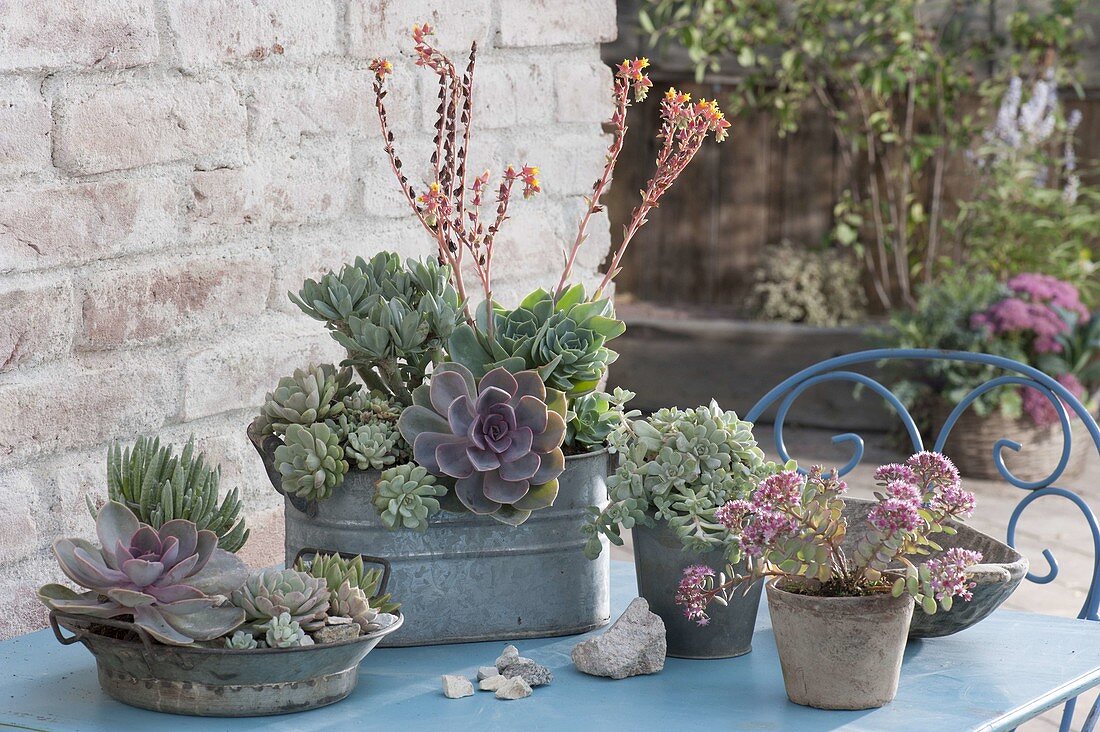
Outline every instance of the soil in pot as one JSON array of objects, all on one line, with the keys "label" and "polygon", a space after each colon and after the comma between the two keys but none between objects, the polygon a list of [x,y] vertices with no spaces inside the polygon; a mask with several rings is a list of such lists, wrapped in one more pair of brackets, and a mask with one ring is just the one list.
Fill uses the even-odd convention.
[{"label": "soil in pot", "polygon": [[914,603],[909,595],[894,597],[888,592],[858,597],[827,597],[787,591],[770,581],[767,586],[769,610],[788,697],[793,703],[824,709],[856,710],[880,707],[890,702],[896,694]]},{"label": "soil in pot", "polygon": [[696,564],[706,564],[720,571],[726,563],[722,552],[695,554],[684,551],[679,537],[662,522],[655,527],[636,525],[632,528],[636,572],[639,594],[647,600],[652,611],[660,616],[665,624],[668,656],[693,659],[718,659],[739,656],[750,652],[761,593],[761,583],[756,583],[743,595],[739,595],[725,607],[714,605],[708,625],[701,627],[686,618],[674,599],[684,568]]}]

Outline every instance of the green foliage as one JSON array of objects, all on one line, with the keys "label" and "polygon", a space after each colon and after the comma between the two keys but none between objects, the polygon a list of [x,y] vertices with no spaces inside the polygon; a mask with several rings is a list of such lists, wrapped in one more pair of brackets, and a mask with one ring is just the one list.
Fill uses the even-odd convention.
[{"label": "green foliage", "polygon": [[[1015,68],[1049,62],[1049,56],[1065,55],[1077,37],[1077,0],[1054,2],[1046,12],[1019,12],[1010,19],[1012,54],[997,53],[1001,38],[981,38],[987,23],[987,9],[982,3],[952,4],[940,11],[923,0],[769,0],[751,3],[705,0],[646,0],[639,23],[654,45],[672,39],[686,48],[700,78],[734,58],[739,71],[731,105],[732,115],[752,110],[765,110],[775,121],[780,136],[797,131],[805,111],[815,106],[826,111],[843,157],[847,192],[836,214],[835,242],[852,247],[870,272],[881,306],[914,306],[913,284],[918,278],[929,283],[942,256],[941,245],[943,180],[950,154],[968,146],[982,126],[964,107],[989,59],[1005,58]],[[923,200],[917,192],[931,189],[931,200]]]},{"label": "green foliage", "polygon": [[352,372],[350,368],[337,369],[329,364],[315,365],[311,364],[304,369],[296,369],[292,376],[280,378],[276,390],[268,394],[256,423],[262,434],[283,435],[291,424],[306,426],[334,419],[344,412],[346,407],[343,400],[357,392],[361,386],[352,382]]},{"label": "green foliage", "polygon": [[358,555],[348,560],[338,554],[320,554],[308,559],[300,557],[293,569],[324,579],[331,592],[337,592],[343,584],[347,583],[363,591],[370,600],[372,606],[380,612],[391,613],[401,606],[393,601],[390,594],[378,595],[383,570],[375,567],[366,568],[362,556]]},{"label": "green foliage", "polygon": [[283,612],[268,622],[265,637],[267,646],[271,648],[288,648],[313,645],[313,640],[307,634],[298,621],[294,620],[289,613]]},{"label": "green foliage", "polygon": [[274,457],[277,468],[282,477],[282,487],[285,493],[309,500],[321,500],[328,497],[334,488],[342,482],[348,468],[340,442],[339,434],[324,423],[317,423],[307,426],[292,424],[288,427],[284,436],[284,444],[276,448]]},{"label": "green foliage", "polygon": [[764,253],[762,265],[755,271],[755,281],[750,298],[750,306],[755,315],[762,319],[822,326],[835,326],[860,321],[866,317],[867,304],[859,266],[847,252],[830,249],[808,249],[784,242]]},{"label": "green foliage", "polygon": [[329,605],[329,590],[325,580],[294,569],[265,569],[251,574],[242,586],[235,590],[230,597],[231,605],[244,610],[248,629],[261,632],[267,630],[285,614],[291,616],[283,624],[294,621],[308,631],[316,630],[324,625]]},{"label": "green foliage", "polygon": [[616,387],[611,395],[596,391],[577,397],[570,402],[566,417],[566,433],[564,446],[576,452],[599,450],[607,444],[612,433],[625,428],[627,420],[635,419],[641,415],[637,410],[626,411],[625,404],[635,397],[635,393]]},{"label": "green foliage", "polygon": [[582,285],[574,285],[565,291],[558,300],[541,288],[531,293],[513,310],[493,306],[493,328],[488,327],[488,308],[483,304],[478,310],[478,325],[464,324],[456,328],[449,342],[451,360],[464,364],[478,379],[496,367],[503,367],[514,373],[525,370],[536,370],[548,387],[565,392],[570,398],[585,394],[595,389],[618,354],[605,345],[625,331],[625,324],[616,318],[610,297],[589,301]]},{"label": "green foliage", "polygon": [[422,383],[430,367],[444,360],[444,347],[456,325],[463,321],[462,304],[450,280],[450,268],[439,264],[433,259],[402,261],[397,254],[383,251],[368,261],[359,258],[336,273],[329,272],[318,281],[307,279],[298,294],[289,296],[307,315],[325,323],[332,336],[347,350],[348,356],[343,365],[351,366],[369,387],[392,396],[403,404],[411,404],[411,390]]},{"label": "green foliage", "polygon": [[346,437],[345,456],[349,462],[353,462],[361,470],[375,469],[380,470],[394,463],[396,458],[393,452],[400,435],[394,426],[377,423],[360,426],[348,432]]},{"label": "green foliage", "polygon": [[[991,273],[959,268],[947,273],[939,283],[921,288],[916,308],[911,312],[895,313],[891,320],[891,329],[881,335],[885,346],[900,348],[928,348],[988,353],[1026,362],[1028,357],[1019,346],[1003,339],[988,339],[980,329],[971,328],[970,317],[1009,295],[1007,290]],[[926,361],[890,367],[903,369],[894,373],[892,390],[908,408],[923,411],[942,399],[951,405],[959,403],[972,389],[1002,374],[994,366],[942,361]],[[976,400],[972,408],[981,417],[999,409],[1008,419],[1022,416],[1022,403],[1018,389],[998,389],[985,393]]]},{"label": "green foliage", "polygon": [[1056,377],[1068,374],[1075,376],[1090,392],[1100,385],[1100,311],[1096,311],[1088,320],[1083,321],[1074,314],[1066,314],[1074,323],[1071,332],[1058,336],[1058,341],[1062,349],[1060,353],[1045,353],[1038,356],[1036,367],[1047,374]]},{"label": "green foliage", "polygon": [[601,535],[616,545],[622,545],[621,530],[639,524],[653,526],[658,521],[666,521],[680,538],[685,549],[696,552],[710,551],[725,547],[729,532],[715,520],[714,510],[730,500],[743,497],[753,490],[759,481],[780,469],[773,463],[767,462],[753,435],[751,423],[740,420],[734,412],[721,410],[714,401],[710,406],[687,410],[664,408],[644,420],[631,421],[621,436],[615,435],[611,446],[621,454],[618,469],[607,481],[610,503],[606,508],[589,507],[589,520],[582,529],[588,538],[584,554],[593,559],[602,551]]},{"label": "green foliage", "polygon": [[[119,443],[112,444],[107,456],[108,500],[120,502],[136,514],[139,520],[158,529],[167,521],[185,519],[194,522],[199,530],[209,530],[218,535],[218,548],[235,553],[247,542],[249,531],[240,515],[243,504],[235,487],[218,503],[220,468],[206,466],[203,453],[195,454],[193,436],[188,442],[179,456],[174,455],[172,445],[161,445],[159,438],[138,437],[133,447],[123,450]],[[94,517],[98,512],[89,499],[89,507]]]},{"label": "green foliage", "polygon": [[438,498],[447,493],[447,488],[437,483],[437,478],[429,473],[425,468],[411,463],[406,463],[389,469],[383,472],[377,484],[373,502],[384,524],[390,529],[401,527],[421,531],[428,527],[427,520],[441,509]]}]

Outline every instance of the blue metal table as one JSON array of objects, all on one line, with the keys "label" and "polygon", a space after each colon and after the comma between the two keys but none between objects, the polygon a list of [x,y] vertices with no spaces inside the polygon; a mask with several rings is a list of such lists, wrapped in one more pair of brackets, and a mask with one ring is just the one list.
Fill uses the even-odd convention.
[{"label": "blue metal table", "polygon": [[[897,700],[882,709],[857,712],[826,712],[792,705],[786,698],[766,607],[761,608],[753,652],[738,659],[707,661],[668,660],[662,673],[616,681],[583,675],[573,668],[569,655],[579,636],[519,642],[520,652],[552,667],[556,680],[522,701],[498,701],[489,691],[453,701],[442,697],[440,674],[475,675],[478,665],[491,664],[504,645],[500,642],[376,650],[362,662],[358,689],[345,701],[323,709],[280,717],[241,719],[183,717],[146,712],[112,701],[99,690],[93,657],[80,644],[62,648],[46,630],[0,644],[0,727],[35,730],[350,730],[573,730],[606,729],[659,730],[711,725],[717,729],[774,730],[944,730],[1006,730],[1100,684],[1100,623],[1001,610],[971,629],[952,637],[912,642],[907,650]],[[613,611],[616,616],[636,593],[632,564],[613,563]]]}]

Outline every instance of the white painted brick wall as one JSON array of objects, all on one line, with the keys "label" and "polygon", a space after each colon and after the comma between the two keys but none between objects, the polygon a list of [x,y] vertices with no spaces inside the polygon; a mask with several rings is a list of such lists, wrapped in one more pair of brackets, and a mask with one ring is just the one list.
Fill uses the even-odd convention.
[{"label": "white painted brick wall", "polygon": [[[104,495],[106,447],[149,432],[180,445],[193,433],[201,449],[222,465],[224,487],[241,487],[254,533],[244,556],[258,565],[281,560],[281,508],[243,431],[274,379],[311,360],[338,358],[339,348],[285,297],[305,278],[386,248],[411,256],[429,255],[433,245],[411,218],[382,153],[367,64],[376,55],[390,55],[396,68],[388,107],[409,174],[425,168],[434,118],[434,86],[413,63],[408,35],[413,22],[432,22],[443,47],[461,55],[472,39],[480,46],[473,170],[526,163],[542,166],[545,194],[531,201],[518,200],[499,240],[497,295],[507,301],[556,282],[562,246],[571,241],[586,193],[601,169],[605,143],[599,123],[610,115],[608,71],[600,64],[598,44],[615,36],[614,0],[13,0],[0,6],[0,415],[0,639],[43,626],[44,613],[32,594],[39,583],[61,579],[48,547],[58,535],[93,535],[84,497]],[[610,240],[605,217],[590,227],[590,244],[580,258],[578,276],[590,284]]]}]

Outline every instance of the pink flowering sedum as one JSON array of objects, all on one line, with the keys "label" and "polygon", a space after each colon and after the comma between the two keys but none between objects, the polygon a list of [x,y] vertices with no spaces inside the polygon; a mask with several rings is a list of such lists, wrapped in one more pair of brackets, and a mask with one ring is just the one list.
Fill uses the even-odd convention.
[{"label": "pink flowering sedum", "polygon": [[[686,569],[675,596],[687,617],[704,626],[709,620],[706,609],[711,600],[731,601],[736,587],[767,576],[821,582],[821,587],[842,597],[881,591],[884,575],[905,575],[892,582],[894,594],[910,593],[926,613],[950,609],[954,597],[969,599],[971,586],[965,578],[966,568],[982,560],[980,553],[954,548],[920,566],[911,560],[939,549],[930,536],[952,530],[948,522],[968,518],[976,507],[974,495],[962,487],[958,469],[941,453],[925,451],[913,455],[902,464],[883,465],[874,472],[882,491],[875,494],[877,501],[866,516],[867,528],[852,545],[844,545],[849,530],[842,497],[847,487],[834,473],[815,466],[804,476],[790,469],[763,479],[748,498],[729,501],[715,511],[714,520],[730,532],[735,543],[724,572],[717,574],[709,567],[696,566]],[[744,559],[743,569],[734,569]]]},{"label": "pink flowering sedum", "polygon": [[[1036,389],[1026,387],[1021,389],[1022,405],[1024,411],[1033,421],[1037,425],[1043,427],[1054,425],[1060,423],[1060,417],[1054,406],[1044,393]],[[1067,373],[1056,377],[1056,380],[1078,399],[1084,399],[1087,395],[1087,389],[1074,374]],[[1063,400],[1062,402],[1068,412],[1068,407]],[[1073,417],[1072,411],[1067,416]]]}]

